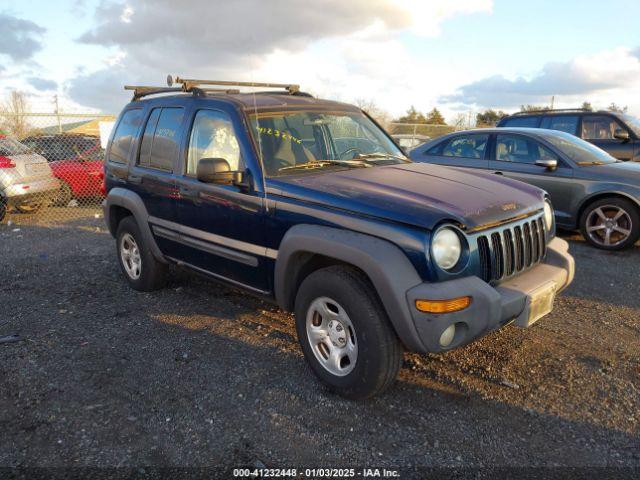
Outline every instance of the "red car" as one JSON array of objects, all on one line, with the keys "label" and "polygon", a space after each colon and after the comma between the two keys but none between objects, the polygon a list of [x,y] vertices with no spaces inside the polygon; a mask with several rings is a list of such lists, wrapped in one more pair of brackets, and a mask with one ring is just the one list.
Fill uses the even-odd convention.
[{"label": "red car", "polygon": [[58,206],[67,206],[72,199],[85,199],[103,196],[101,189],[103,172],[104,151],[101,147],[100,138],[93,136],[74,134],[58,134],[26,137],[22,142],[47,159],[55,177],[61,181],[60,193],[53,203]]}]

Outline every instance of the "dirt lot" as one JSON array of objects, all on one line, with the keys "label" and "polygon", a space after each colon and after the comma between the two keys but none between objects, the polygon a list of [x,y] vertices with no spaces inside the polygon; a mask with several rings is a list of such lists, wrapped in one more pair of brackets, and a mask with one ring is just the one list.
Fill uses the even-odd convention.
[{"label": "dirt lot", "polygon": [[578,267],[575,283],[558,299],[554,313],[526,331],[510,326],[468,347],[438,357],[407,354],[398,384],[387,393],[366,403],[353,403],[328,394],[313,378],[298,349],[291,317],[270,305],[184,272],[176,272],[168,289],[145,295],[128,288],[117,267],[114,242],[99,219],[89,218],[53,227],[37,223],[1,227],[0,336],[19,333],[24,341],[0,344],[0,466],[152,466],[261,465],[282,467],[307,466],[579,466],[640,467],[640,247],[624,253],[607,254],[591,249],[576,237],[570,242]]}]

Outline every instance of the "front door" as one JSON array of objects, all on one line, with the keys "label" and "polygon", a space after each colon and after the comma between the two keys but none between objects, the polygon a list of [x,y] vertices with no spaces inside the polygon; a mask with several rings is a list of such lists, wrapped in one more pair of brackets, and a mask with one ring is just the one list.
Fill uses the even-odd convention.
[{"label": "front door", "polygon": [[[493,151],[491,156],[490,167],[496,173],[537,186],[548,193],[554,207],[558,224],[572,225],[573,197],[580,194],[578,185],[573,182],[573,170],[548,148],[532,138],[523,135],[511,134],[496,134]],[[555,160],[559,163],[555,170],[550,170],[534,163],[538,160]]]},{"label": "front door", "polygon": [[227,112],[209,109],[201,109],[194,112],[184,159],[183,171],[176,176],[178,191],[177,202],[177,218],[179,237],[175,239],[179,246],[173,250],[177,259],[206,273],[243,286],[264,292],[269,290],[267,279],[267,262],[272,261],[273,257],[265,247],[263,195],[251,188],[200,182],[196,177],[198,161],[203,158],[224,158],[230,165],[232,171],[242,171],[245,167],[243,159],[247,157],[236,137],[237,126]]}]

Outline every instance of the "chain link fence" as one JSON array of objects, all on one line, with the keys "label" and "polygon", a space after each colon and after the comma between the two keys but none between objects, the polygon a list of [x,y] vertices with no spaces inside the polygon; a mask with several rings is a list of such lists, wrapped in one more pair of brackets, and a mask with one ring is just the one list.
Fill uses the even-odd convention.
[{"label": "chain link fence", "polygon": [[36,221],[56,223],[88,216],[100,215],[100,205],[102,198],[104,148],[106,140],[115,120],[115,116],[78,113],[53,114],[49,113],[12,113],[0,112],[0,217],[0,221],[18,224]]},{"label": "chain link fence", "polygon": [[437,124],[409,123],[390,122],[388,126],[389,133],[396,139],[401,146],[408,150],[410,150],[430,140],[455,131],[462,130],[469,127]]}]

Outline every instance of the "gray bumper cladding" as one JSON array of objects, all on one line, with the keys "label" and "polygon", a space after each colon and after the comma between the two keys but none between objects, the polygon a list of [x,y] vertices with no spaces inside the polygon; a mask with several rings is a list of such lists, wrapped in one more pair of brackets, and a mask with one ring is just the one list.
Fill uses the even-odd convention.
[{"label": "gray bumper cladding", "polygon": [[[518,326],[526,327],[530,325],[530,311],[539,307],[531,303],[541,291],[549,291],[560,292],[573,281],[575,266],[573,257],[568,253],[568,242],[555,237],[549,244],[545,261],[520,275],[493,287],[477,277],[470,277],[439,283],[424,283],[410,289],[407,293],[407,301],[421,342],[429,352],[438,352],[452,349],[470,342],[512,321]],[[465,309],[454,313],[435,314],[420,312],[415,306],[416,300],[424,299],[433,300],[447,300],[463,296],[472,296],[471,305]],[[455,324],[455,334],[452,341],[445,347],[440,344],[440,338],[444,331]]]}]

